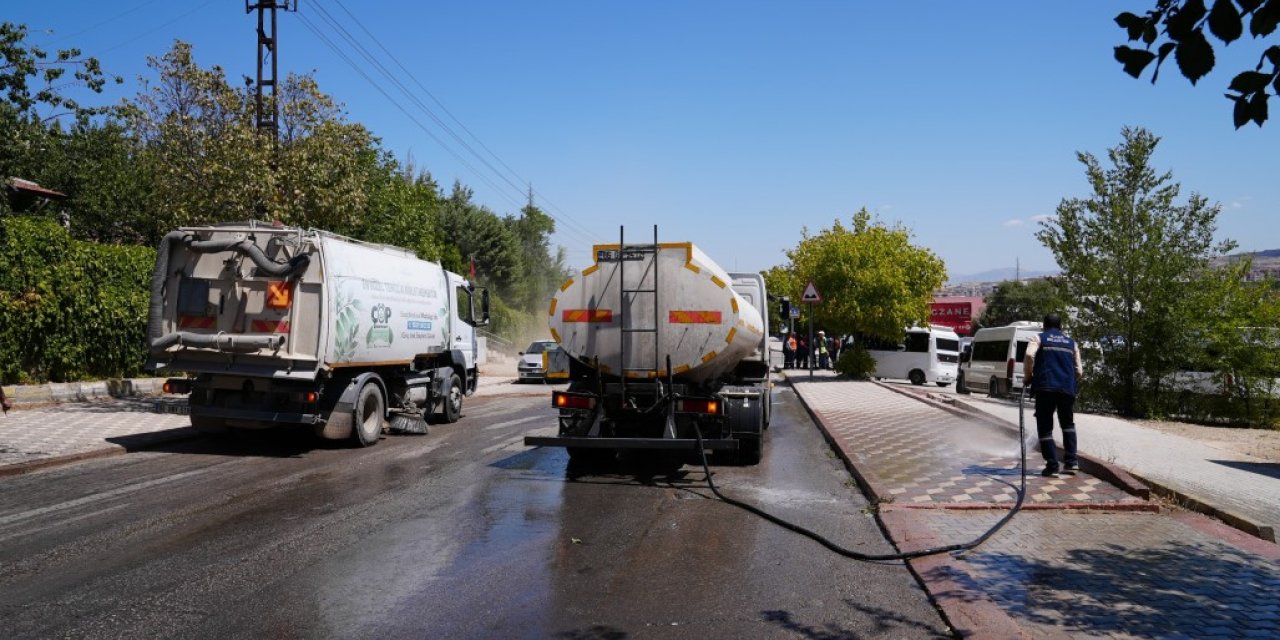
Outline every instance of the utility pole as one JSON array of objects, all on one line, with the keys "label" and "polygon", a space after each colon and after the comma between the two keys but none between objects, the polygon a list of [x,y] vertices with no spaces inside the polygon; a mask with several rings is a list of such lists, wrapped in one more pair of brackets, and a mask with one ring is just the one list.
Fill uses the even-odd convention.
[{"label": "utility pole", "polygon": [[265,130],[271,137],[273,146],[278,139],[277,66],[278,41],[276,12],[278,8],[287,11],[297,11],[298,0],[260,0],[256,2],[245,0],[246,13],[257,10],[258,14],[257,41],[256,121],[256,126],[260,131]]}]

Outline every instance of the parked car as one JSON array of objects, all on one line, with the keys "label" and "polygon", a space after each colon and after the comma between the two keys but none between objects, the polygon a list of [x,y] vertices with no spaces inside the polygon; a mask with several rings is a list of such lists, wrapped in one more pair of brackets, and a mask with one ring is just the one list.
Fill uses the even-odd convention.
[{"label": "parked car", "polygon": [[560,348],[559,344],[553,340],[534,340],[524,351],[520,352],[517,368],[518,372],[518,382],[545,382],[547,378],[547,357]]},{"label": "parked car", "polygon": [[1006,326],[979,329],[974,335],[971,347],[967,352],[962,353],[957,382],[957,391],[961,393],[984,392],[993,397],[1003,396],[1015,391],[1020,391],[1023,385],[1022,365],[1030,338],[1043,330],[1041,322],[1018,321]]}]

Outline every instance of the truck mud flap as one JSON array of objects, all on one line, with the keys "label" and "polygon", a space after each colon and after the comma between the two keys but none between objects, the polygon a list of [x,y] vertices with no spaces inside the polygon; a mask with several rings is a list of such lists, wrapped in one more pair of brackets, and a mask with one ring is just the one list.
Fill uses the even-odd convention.
[{"label": "truck mud flap", "polygon": [[[645,438],[560,437],[544,436],[525,436],[524,440],[525,446],[565,447],[571,448],[681,450],[695,451],[699,442],[695,439]],[[702,444],[704,449],[735,451],[740,447],[737,439],[703,439]]]}]

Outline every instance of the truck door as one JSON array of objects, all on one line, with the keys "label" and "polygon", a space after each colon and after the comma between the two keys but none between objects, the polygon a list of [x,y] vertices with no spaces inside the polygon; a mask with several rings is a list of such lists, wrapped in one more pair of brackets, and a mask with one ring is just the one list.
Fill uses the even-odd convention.
[{"label": "truck door", "polygon": [[475,287],[459,275],[447,272],[446,276],[449,284],[449,306],[451,310],[448,320],[450,326],[451,348],[462,352],[466,367],[469,371],[475,368],[478,350],[476,328],[487,324],[489,319],[488,298],[487,290]]}]

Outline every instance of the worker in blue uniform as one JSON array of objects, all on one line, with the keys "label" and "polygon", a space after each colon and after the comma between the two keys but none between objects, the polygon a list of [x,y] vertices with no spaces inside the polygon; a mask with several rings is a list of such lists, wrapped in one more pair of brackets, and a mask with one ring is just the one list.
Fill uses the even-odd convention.
[{"label": "worker in blue uniform", "polygon": [[[1079,390],[1079,381],[1083,373],[1081,356],[1078,344],[1061,330],[1061,317],[1054,312],[1044,316],[1043,325],[1044,331],[1030,339],[1024,360],[1024,380],[1030,381],[1030,388],[1035,397],[1035,415],[1040,447],[1046,466],[1040,475],[1055,478],[1060,472],[1073,475],[1078,471],[1077,440],[1073,411],[1074,402]],[[1063,461],[1060,469],[1053,432],[1053,417],[1056,412],[1062,432],[1063,448]]]}]

